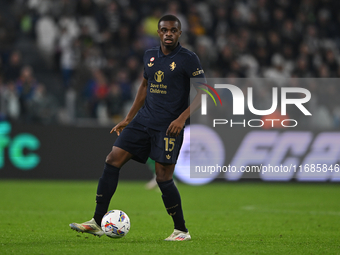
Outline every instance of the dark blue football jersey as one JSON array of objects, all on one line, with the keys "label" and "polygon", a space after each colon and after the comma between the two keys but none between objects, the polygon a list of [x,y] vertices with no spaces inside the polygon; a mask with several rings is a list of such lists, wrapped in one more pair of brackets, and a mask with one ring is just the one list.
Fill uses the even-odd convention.
[{"label": "dark blue football jersey", "polygon": [[189,105],[190,82],[190,78],[204,78],[204,73],[199,60],[196,54],[183,47],[179,44],[170,54],[164,55],[159,46],[146,51],[143,58],[144,66],[144,77],[148,82],[147,94],[144,106],[141,108],[136,117],[136,121],[148,127],[158,130],[164,130],[168,128],[169,124],[179,116]]}]

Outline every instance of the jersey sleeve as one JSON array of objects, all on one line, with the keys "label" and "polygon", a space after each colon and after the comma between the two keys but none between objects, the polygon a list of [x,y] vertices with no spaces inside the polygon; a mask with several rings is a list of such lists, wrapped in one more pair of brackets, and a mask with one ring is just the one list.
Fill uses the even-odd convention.
[{"label": "jersey sleeve", "polygon": [[198,57],[195,53],[191,53],[193,54],[189,57],[188,58],[187,62],[184,67],[186,73],[189,77],[190,78],[205,78],[204,71],[201,65],[200,61]]},{"label": "jersey sleeve", "polygon": [[[184,68],[186,73],[187,74],[189,78],[202,78],[202,82],[205,83],[206,83],[206,81],[204,71],[201,65],[200,61],[198,57],[195,53],[192,53],[192,54],[188,59],[186,64]],[[202,86],[202,84],[196,82],[192,84],[197,90],[197,87]]]}]

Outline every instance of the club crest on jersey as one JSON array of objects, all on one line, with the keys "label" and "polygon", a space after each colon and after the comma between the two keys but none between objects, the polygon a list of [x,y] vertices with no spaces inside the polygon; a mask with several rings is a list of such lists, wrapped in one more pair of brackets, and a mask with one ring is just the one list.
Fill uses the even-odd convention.
[{"label": "club crest on jersey", "polygon": [[156,59],[153,57],[150,58],[150,63],[148,63],[148,67],[152,67],[154,64],[155,63],[151,63]]},{"label": "club crest on jersey", "polygon": [[173,61],[170,65],[170,70],[173,71],[174,71],[174,70],[176,67],[175,61],[174,63]]},{"label": "club crest on jersey", "polygon": [[156,72],[154,76],[155,81],[158,82],[162,82],[162,81],[164,78],[164,72],[163,72],[160,70]]}]

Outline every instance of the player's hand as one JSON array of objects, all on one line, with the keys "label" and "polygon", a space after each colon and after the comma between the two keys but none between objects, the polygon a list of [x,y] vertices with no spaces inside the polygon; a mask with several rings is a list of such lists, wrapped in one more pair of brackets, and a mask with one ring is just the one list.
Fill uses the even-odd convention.
[{"label": "player's hand", "polygon": [[126,120],[122,120],[124,121],[119,122],[116,126],[111,129],[110,133],[116,132],[118,136],[119,136],[121,132],[129,123],[130,122]]},{"label": "player's hand", "polygon": [[171,122],[166,132],[166,135],[169,136],[177,137],[179,135],[183,128],[186,122],[178,118],[177,119]]}]

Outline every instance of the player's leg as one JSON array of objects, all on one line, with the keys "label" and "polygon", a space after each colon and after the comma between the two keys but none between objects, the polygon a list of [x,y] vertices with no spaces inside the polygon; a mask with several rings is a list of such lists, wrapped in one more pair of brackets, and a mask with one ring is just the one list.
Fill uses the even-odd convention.
[{"label": "player's leg", "polygon": [[167,164],[156,162],[155,166],[156,172],[156,180],[160,189],[162,193],[162,198],[165,206],[168,213],[172,217],[174,224],[174,233],[164,240],[173,241],[177,241],[190,240],[191,238],[189,233],[186,227],[181,204],[181,200],[179,192],[173,180],[173,175],[175,164]]},{"label": "player's leg", "polygon": [[107,211],[112,197],[117,187],[120,169],[126,162],[132,158],[140,162],[145,163],[150,152],[150,147],[149,136],[145,131],[145,127],[133,121],[121,132],[119,137],[117,138],[111,151],[106,158],[104,169],[102,176],[99,180],[96,199],[96,207],[94,217],[89,221],[80,224],[76,223],[69,224],[71,228],[80,232],[88,233],[100,236],[104,234],[100,227],[102,218]]},{"label": "player's leg", "polygon": [[132,158],[132,154],[118,147],[113,146],[111,151],[106,158],[103,174],[99,180],[96,197],[96,207],[94,217],[93,217],[95,221],[99,226],[102,218],[108,210],[111,199],[115,192],[118,184],[119,175],[120,169],[126,162]]},{"label": "player's leg", "polygon": [[176,137],[170,137],[166,135],[166,131],[160,131],[149,129],[148,131],[151,135],[153,137],[151,145],[150,158],[156,161],[155,166],[157,183],[162,193],[162,198],[167,211],[174,221],[174,233],[164,240],[171,241],[182,241],[191,239],[190,235],[185,225],[182,208],[180,195],[176,186],[173,180],[173,175],[175,167],[183,141],[183,131]]},{"label": "player's leg", "polygon": [[156,170],[156,180],[160,189],[162,193],[162,198],[167,211],[170,216],[172,216],[174,223],[174,228],[182,231],[187,232],[183,215],[181,204],[181,200],[179,192],[173,181],[172,176],[175,168],[175,164],[165,164],[156,162],[155,166]]},{"label": "player's leg", "polygon": [[92,234],[96,236],[101,236],[105,233],[101,229],[101,221],[103,217],[108,210],[109,205],[112,197],[116,189],[118,184],[119,174],[120,169],[132,156],[132,154],[118,147],[114,146],[111,151],[106,158],[104,169],[103,173],[98,183],[96,199],[96,207],[94,217],[89,221],[82,223],[71,223],[69,226],[73,229],[79,232]]}]

